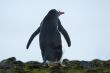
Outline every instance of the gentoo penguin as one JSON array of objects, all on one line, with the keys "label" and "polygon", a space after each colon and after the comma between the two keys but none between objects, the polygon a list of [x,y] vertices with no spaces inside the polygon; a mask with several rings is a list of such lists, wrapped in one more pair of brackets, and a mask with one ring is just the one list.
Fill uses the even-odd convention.
[{"label": "gentoo penguin", "polygon": [[60,19],[59,21],[59,16],[65,13],[63,12],[58,11],[55,9],[51,9],[53,10],[50,10],[43,20],[38,28],[31,36],[27,44],[26,48],[28,49],[30,45],[30,44],[36,35],[39,34],[39,40],[41,52],[43,60],[43,64],[45,64],[47,61],[52,63],[56,62],[60,62],[60,60],[62,56],[62,42],[60,32],[61,32],[66,40],[67,43],[70,48],[71,44],[70,38],[67,32],[61,24]]}]

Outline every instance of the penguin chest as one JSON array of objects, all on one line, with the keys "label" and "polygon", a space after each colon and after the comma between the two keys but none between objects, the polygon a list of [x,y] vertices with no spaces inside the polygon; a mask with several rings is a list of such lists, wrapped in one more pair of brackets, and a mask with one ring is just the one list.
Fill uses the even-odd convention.
[{"label": "penguin chest", "polygon": [[55,32],[51,33],[53,32],[49,33],[50,32],[46,33],[45,32],[45,36],[44,34],[40,34],[39,40],[41,45],[44,45],[48,47],[51,46],[56,46],[60,44],[61,44],[61,37],[59,32]]}]

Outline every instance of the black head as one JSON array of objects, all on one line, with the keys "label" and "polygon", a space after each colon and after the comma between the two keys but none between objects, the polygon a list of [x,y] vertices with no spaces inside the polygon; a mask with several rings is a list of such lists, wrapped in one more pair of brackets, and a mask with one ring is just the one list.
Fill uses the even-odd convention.
[{"label": "black head", "polygon": [[52,15],[59,16],[65,13],[63,12],[58,11],[55,9],[51,9],[48,14]]}]

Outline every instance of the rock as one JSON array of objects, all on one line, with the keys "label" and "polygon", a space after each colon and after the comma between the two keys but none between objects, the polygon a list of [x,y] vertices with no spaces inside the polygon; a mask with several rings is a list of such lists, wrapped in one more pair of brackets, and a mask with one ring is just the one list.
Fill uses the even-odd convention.
[{"label": "rock", "polygon": [[16,61],[12,64],[19,66],[24,66],[25,64],[21,61]]},{"label": "rock", "polygon": [[80,63],[80,67],[81,66],[85,68],[94,68],[96,66],[90,62],[86,61],[81,61]]},{"label": "rock", "polygon": [[63,63],[66,63],[70,61],[67,59],[63,59]]},{"label": "rock", "polygon": [[16,61],[16,58],[14,57],[10,57],[12,58],[8,58],[7,61],[14,62]]},{"label": "rock", "polygon": [[0,62],[0,69],[3,69],[14,68],[15,65],[12,63],[6,63],[2,62],[1,64]]},{"label": "rock", "polygon": [[69,61],[69,67],[76,68],[80,68],[80,61],[76,60],[72,60],[74,61]]},{"label": "rock", "polygon": [[41,65],[41,63],[36,61],[28,61],[30,62],[26,62],[25,64],[34,65]]},{"label": "rock", "polygon": [[97,67],[103,67],[103,61],[102,61],[98,59],[95,59],[90,62],[92,63]]},{"label": "rock", "polygon": [[16,58],[15,57],[11,57],[11,58],[6,59],[0,62],[0,68],[4,68],[9,69],[7,68],[12,68],[16,65],[12,64],[16,61]]},{"label": "rock", "polygon": [[103,64],[104,67],[109,67],[110,69],[110,61],[104,61]]},{"label": "rock", "polygon": [[16,61],[16,58],[14,57],[12,57],[1,61],[1,63],[11,63]]},{"label": "rock", "polygon": [[42,64],[38,62],[34,61],[28,61],[30,62],[26,62],[25,65],[29,66],[27,67],[31,69],[36,68],[41,68],[42,66]]}]

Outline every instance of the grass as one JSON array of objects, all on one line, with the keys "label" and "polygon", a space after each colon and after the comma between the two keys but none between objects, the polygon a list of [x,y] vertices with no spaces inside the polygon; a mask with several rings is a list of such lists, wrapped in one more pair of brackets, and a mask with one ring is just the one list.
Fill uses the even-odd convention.
[{"label": "grass", "polygon": [[[110,60],[106,61],[97,60],[97,59],[90,62],[95,65],[94,66],[93,68],[88,68],[81,66],[80,65],[81,61],[69,61],[69,60],[65,62],[62,62],[68,67],[60,67],[58,66],[50,68],[51,67],[43,67],[39,64],[41,63],[36,62],[32,62],[24,63],[20,61],[16,61],[16,59],[14,58],[11,58],[4,60],[0,62],[0,64],[3,63],[4,65],[5,66],[0,66],[0,73],[110,73]],[[12,66],[12,67],[10,66],[11,64]]]}]

